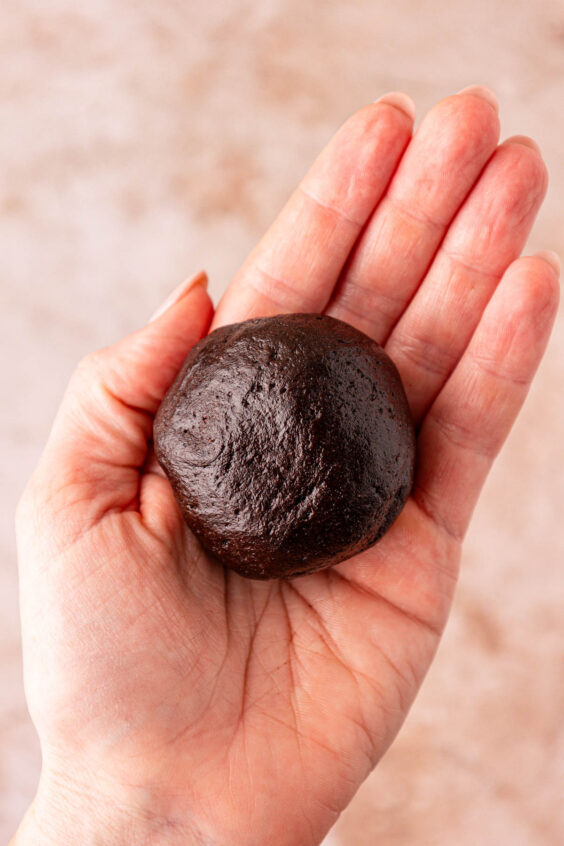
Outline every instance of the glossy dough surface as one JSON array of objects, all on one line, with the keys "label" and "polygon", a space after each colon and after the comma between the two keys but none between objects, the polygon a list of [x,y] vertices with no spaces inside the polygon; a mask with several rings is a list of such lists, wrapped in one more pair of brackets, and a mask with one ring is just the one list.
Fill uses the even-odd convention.
[{"label": "glossy dough surface", "polygon": [[414,476],[415,436],[407,401],[396,367],[378,344],[348,324],[330,317],[313,314],[293,314],[251,320],[215,330],[192,349],[158,411],[154,428],[155,452],[170,481],[189,528],[223,564],[248,577],[261,579],[299,575],[334,565],[373,545],[393,523],[408,497]]}]

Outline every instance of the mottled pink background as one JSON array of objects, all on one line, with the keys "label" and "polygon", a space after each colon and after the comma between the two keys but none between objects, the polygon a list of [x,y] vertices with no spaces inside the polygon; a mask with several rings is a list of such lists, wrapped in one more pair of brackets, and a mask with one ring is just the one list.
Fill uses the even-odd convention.
[{"label": "mottled pink background", "polygon": [[[436,100],[474,81],[491,85],[500,97],[503,135],[527,132],[541,144],[551,175],[551,188],[527,249],[553,248],[564,254],[563,198],[564,188],[564,4],[558,0],[471,0],[426,4],[413,0],[235,0],[220,2],[74,0],[3,0],[0,11],[0,267],[2,338],[0,642],[0,841],[8,839],[34,791],[39,769],[38,747],[22,692],[13,514],[16,499],[37,459],[68,376],[80,356],[141,324],[175,284],[202,266],[208,269],[215,299],[324,142],[351,111],[391,89],[403,88],[415,98],[421,116]],[[564,391],[564,322],[561,315],[537,382],[488,483],[469,534],[454,611],[433,668],[399,738],[327,839],[334,846],[499,846],[555,846],[564,842]]]}]

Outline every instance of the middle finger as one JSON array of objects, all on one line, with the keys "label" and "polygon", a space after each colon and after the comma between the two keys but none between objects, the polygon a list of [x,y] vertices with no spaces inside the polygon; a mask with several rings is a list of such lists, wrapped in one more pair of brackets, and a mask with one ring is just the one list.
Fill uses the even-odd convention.
[{"label": "middle finger", "polygon": [[354,325],[383,344],[422,280],[450,223],[496,147],[499,136],[499,122],[495,97],[487,88],[473,87],[439,102],[426,116],[405,153],[385,196],[374,213],[344,271],[334,297],[327,310],[332,315]]}]

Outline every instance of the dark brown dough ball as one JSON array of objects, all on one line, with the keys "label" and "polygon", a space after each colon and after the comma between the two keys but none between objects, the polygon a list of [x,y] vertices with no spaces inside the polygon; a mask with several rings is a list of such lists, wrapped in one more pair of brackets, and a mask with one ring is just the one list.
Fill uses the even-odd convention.
[{"label": "dark brown dough ball", "polygon": [[221,562],[244,576],[261,579],[294,576],[329,567],[373,545],[391,525],[404,505],[413,483],[415,444],[414,429],[403,387],[394,364],[379,345],[350,325],[330,317],[313,314],[294,314],[250,320],[216,330],[192,348],[157,414],[154,430],[156,454],[170,481],[188,526]]}]

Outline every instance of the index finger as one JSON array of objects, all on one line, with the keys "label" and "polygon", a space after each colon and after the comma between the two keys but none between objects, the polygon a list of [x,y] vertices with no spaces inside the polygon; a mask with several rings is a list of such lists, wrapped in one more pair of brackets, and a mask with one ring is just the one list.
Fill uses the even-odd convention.
[{"label": "index finger", "polygon": [[411,136],[415,108],[410,98],[399,92],[393,92],[357,112],[349,118],[321,153],[277,218],[235,276],[218,306],[212,328],[252,317],[299,311],[318,312],[325,307],[353,246],[384,192]]}]

